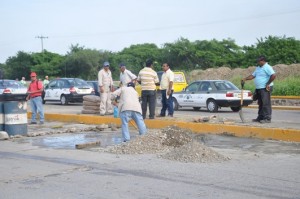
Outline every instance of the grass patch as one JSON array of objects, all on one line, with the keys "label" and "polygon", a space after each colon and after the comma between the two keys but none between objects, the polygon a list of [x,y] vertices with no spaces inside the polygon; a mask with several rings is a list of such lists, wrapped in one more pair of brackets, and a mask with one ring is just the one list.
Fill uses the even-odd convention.
[{"label": "grass patch", "polygon": [[[295,76],[293,77],[289,77],[282,80],[274,80],[274,85],[272,95],[277,96],[300,96],[300,76]],[[250,90],[253,92],[255,89],[254,80],[249,80],[251,81],[246,81],[246,83],[244,87],[245,90]],[[240,88],[241,88],[241,80],[240,76],[236,76],[230,79],[230,81],[236,85]]]}]

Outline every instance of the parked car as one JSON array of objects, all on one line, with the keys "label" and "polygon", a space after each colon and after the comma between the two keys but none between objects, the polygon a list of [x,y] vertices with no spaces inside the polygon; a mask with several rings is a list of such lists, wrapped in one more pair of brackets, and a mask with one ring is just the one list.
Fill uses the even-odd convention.
[{"label": "parked car", "polygon": [[49,83],[44,89],[43,96],[42,94],[43,99],[43,103],[46,103],[46,101],[60,101],[61,104],[66,105],[70,102],[83,102],[83,96],[88,95],[94,95],[95,93],[93,88],[85,81],[81,79],[77,78],[58,78],[60,79],[55,79],[49,82]]},{"label": "parked car", "polygon": [[[99,85],[98,86],[98,81],[94,80],[89,80],[85,82],[88,83],[95,91],[95,95],[100,96]],[[119,87],[115,85],[114,86],[114,90],[117,90]]]},{"label": "parked car", "polygon": [[99,88],[98,83],[98,81],[86,81],[94,90],[95,91],[95,95],[100,96]]},{"label": "parked car", "polygon": [[[192,107],[196,110],[200,110],[200,108],[205,107],[211,112],[217,112],[219,108],[224,107],[231,107],[232,111],[236,112],[240,110],[241,96],[241,90],[234,85],[234,84],[229,81],[223,80],[205,80],[201,81],[196,81],[190,84],[184,91],[173,94],[174,104],[174,109],[177,110],[182,107]],[[247,106],[253,102],[252,97],[252,92],[248,90],[244,90],[243,95],[243,106]]]},{"label": "parked car", "polygon": [[22,84],[18,81],[13,80],[1,79],[0,82],[0,101],[24,101],[26,100],[27,92],[27,88]]}]

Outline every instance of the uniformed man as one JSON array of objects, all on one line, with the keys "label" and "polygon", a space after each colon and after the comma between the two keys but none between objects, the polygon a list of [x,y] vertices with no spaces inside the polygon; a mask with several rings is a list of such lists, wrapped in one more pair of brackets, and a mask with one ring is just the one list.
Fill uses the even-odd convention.
[{"label": "uniformed man", "polygon": [[100,95],[100,115],[104,116],[106,114],[113,114],[113,111],[111,101],[111,92],[115,91],[114,90],[113,85],[113,81],[111,72],[109,68],[110,65],[109,62],[105,61],[103,65],[103,68],[99,71],[98,76],[98,80]]}]

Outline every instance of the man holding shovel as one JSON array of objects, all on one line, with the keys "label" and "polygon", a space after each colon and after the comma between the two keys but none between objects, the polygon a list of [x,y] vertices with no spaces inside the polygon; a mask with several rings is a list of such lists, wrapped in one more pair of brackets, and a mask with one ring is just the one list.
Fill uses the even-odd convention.
[{"label": "man holding shovel", "polygon": [[127,87],[123,86],[113,92],[111,96],[112,100],[117,99],[115,98],[120,97],[119,104],[115,103],[114,101],[114,105],[118,105],[120,118],[121,118],[122,124],[122,133],[123,141],[125,142],[130,140],[130,135],[128,125],[129,121],[134,127],[136,127],[135,125],[131,123],[131,119],[134,120],[137,125],[138,130],[140,135],[144,135],[147,131],[147,129],[142,116],[142,111],[141,106],[139,102],[139,97],[137,92],[136,92],[134,83],[130,82],[127,85]]},{"label": "man holding shovel", "polygon": [[272,67],[268,64],[266,59],[265,56],[261,56],[257,58],[258,65],[255,70],[252,74],[245,78],[241,80],[242,84],[247,80],[251,80],[254,79],[256,89],[258,104],[259,105],[258,116],[257,118],[252,120],[254,122],[267,123],[271,123],[272,114],[271,99],[271,95],[273,88],[273,81],[276,77],[275,73]]}]

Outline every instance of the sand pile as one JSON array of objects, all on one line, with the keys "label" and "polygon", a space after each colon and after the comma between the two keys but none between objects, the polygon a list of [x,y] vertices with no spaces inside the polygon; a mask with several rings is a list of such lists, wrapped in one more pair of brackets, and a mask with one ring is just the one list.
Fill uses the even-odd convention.
[{"label": "sand pile", "polygon": [[175,126],[171,126],[160,130],[150,130],[147,134],[143,136],[139,136],[129,142],[107,148],[106,151],[107,152],[119,154],[158,154],[158,157],[176,161],[187,162],[212,162],[228,160],[229,159],[223,156],[206,146],[194,140],[192,133],[188,130],[179,128]]}]

